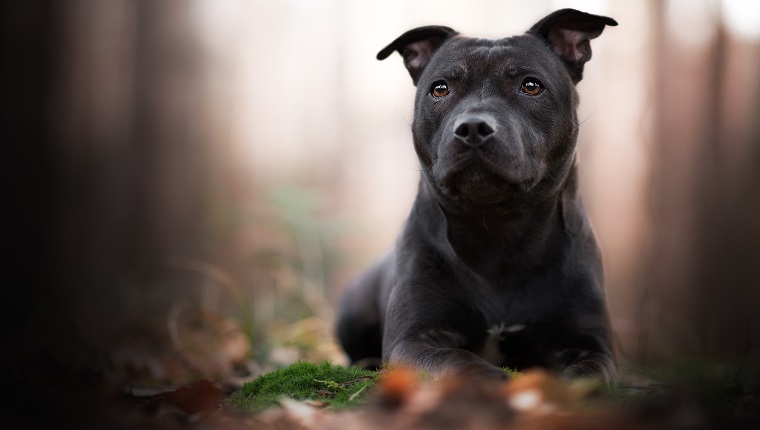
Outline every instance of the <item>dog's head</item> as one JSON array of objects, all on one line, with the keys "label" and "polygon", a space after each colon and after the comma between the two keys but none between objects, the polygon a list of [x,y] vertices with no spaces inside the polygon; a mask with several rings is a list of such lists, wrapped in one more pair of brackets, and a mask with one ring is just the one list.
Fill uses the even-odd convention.
[{"label": "dog's head", "polygon": [[551,14],[532,27],[526,34],[497,40],[464,37],[448,27],[438,26],[421,27],[406,32],[378,53],[377,59],[386,59],[394,50],[400,53],[417,89],[413,125],[414,145],[427,180],[443,199],[465,205],[502,205],[540,193],[552,193],[561,187],[573,163],[578,127],[576,111],[578,100],[575,84],[582,78],[583,66],[591,57],[590,40],[600,35],[606,25],[618,25],[613,19],[564,8]]}]

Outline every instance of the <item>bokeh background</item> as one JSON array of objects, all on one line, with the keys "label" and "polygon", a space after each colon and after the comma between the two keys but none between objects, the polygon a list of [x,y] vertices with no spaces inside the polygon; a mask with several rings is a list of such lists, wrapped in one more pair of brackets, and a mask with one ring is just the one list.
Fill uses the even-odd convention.
[{"label": "bokeh background", "polygon": [[608,297],[621,363],[639,368],[695,360],[722,374],[757,384],[760,359],[760,3],[752,0],[530,1],[478,0],[456,1],[242,0],[172,1],[32,0],[2,4],[2,124],[4,192],[8,195],[3,243],[8,249],[4,330],[12,347],[4,359],[56,369],[92,369],[122,382],[177,384],[204,374],[229,381],[301,359],[344,361],[331,333],[335,307],[345,283],[392,246],[415,194],[419,174],[410,134],[414,88],[398,56],[377,62],[374,54],[402,32],[419,25],[442,24],[474,36],[497,37],[520,33],[556,8],[571,7],[615,18],[620,23],[592,42],[593,57],[578,88],[581,95],[579,150],[582,192],[604,253]]}]

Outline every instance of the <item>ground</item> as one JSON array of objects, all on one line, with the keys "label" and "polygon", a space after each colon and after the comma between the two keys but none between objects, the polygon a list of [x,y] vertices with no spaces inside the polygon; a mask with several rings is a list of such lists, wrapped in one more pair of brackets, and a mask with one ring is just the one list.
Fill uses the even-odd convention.
[{"label": "ground", "polygon": [[[323,359],[303,359],[317,357],[316,346],[327,341],[328,331],[311,318],[273,332],[268,355],[297,360],[290,365],[253,359],[250,346],[240,338],[233,322],[211,318],[204,324],[195,324],[195,334],[174,327],[180,335],[168,350],[146,340],[115,349],[108,368],[71,368],[51,358],[31,377],[6,380],[12,388],[7,392],[10,428],[57,428],[228,429],[436,429],[689,429],[760,429],[760,405],[756,391],[736,383],[735,379],[715,377],[717,365],[680,363],[668,372],[623,368],[622,382],[609,388],[599,381],[584,379],[563,381],[543,371],[510,372],[509,381],[491,383],[460,378],[433,378],[408,368],[384,368],[376,372],[343,366]],[[196,350],[188,346],[196,341],[207,347]],[[223,351],[210,359],[209,350]],[[58,384],[46,383],[57,378]]]}]

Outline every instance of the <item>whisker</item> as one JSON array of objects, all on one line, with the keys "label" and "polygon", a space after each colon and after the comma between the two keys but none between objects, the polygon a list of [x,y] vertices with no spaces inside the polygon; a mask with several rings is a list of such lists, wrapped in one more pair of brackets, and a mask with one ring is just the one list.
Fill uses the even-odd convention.
[{"label": "whisker", "polygon": [[579,122],[579,126],[581,125],[589,119],[596,111],[596,110],[592,112],[586,117],[586,118]]},{"label": "whisker", "polygon": [[485,205],[483,205],[482,208],[482,218],[483,224],[488,234],[490,235],[491,233],[487,225],[486,219],[485,216]]}]

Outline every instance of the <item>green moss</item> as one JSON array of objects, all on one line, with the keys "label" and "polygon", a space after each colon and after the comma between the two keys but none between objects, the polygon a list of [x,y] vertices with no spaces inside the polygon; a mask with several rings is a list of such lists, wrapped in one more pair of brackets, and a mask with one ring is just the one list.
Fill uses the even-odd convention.
[{"label": "green moss", "polygon": [[281,398],[285,397],[301,400],[314,400],[324,402],[331,408],[337,409],[349,407],[360,404],[361,400],[376,383],[377,373],[359,368],[334,365],[329,362],[318,364],[303,362],[299,362],[288,367],[263,375],[252,381],[245,384],[240,391],[228,401],[233,406],[246,411],[255,412],[278,405]]},{"label": "green moss", "polygon": [[[243,386],[241,390],[228,399],[227,404],[245,411],[256,412],[279,405],[280,400],[284,397],[300,400],[313,400],[323,402],[333,409],[340,409],[359,405],[364,397],[376,384],[380,373],[353,367],[346,367],[324,362],[320,364],[305,362],[299,362],[288,367],[261,376]],[[522,376],[520,372],[506,367],[502,369],[512,378]],[[420,374],[421,379],[430,379],[426,374]],[[387,366],[383,371],[388,371],[392,366]]]},{"label": "green moss", "polygon": [[522,376],[522,372],[518,371],[518,370],[507,367],[502,367],[502,369],[509,377],[513,379]]}]

